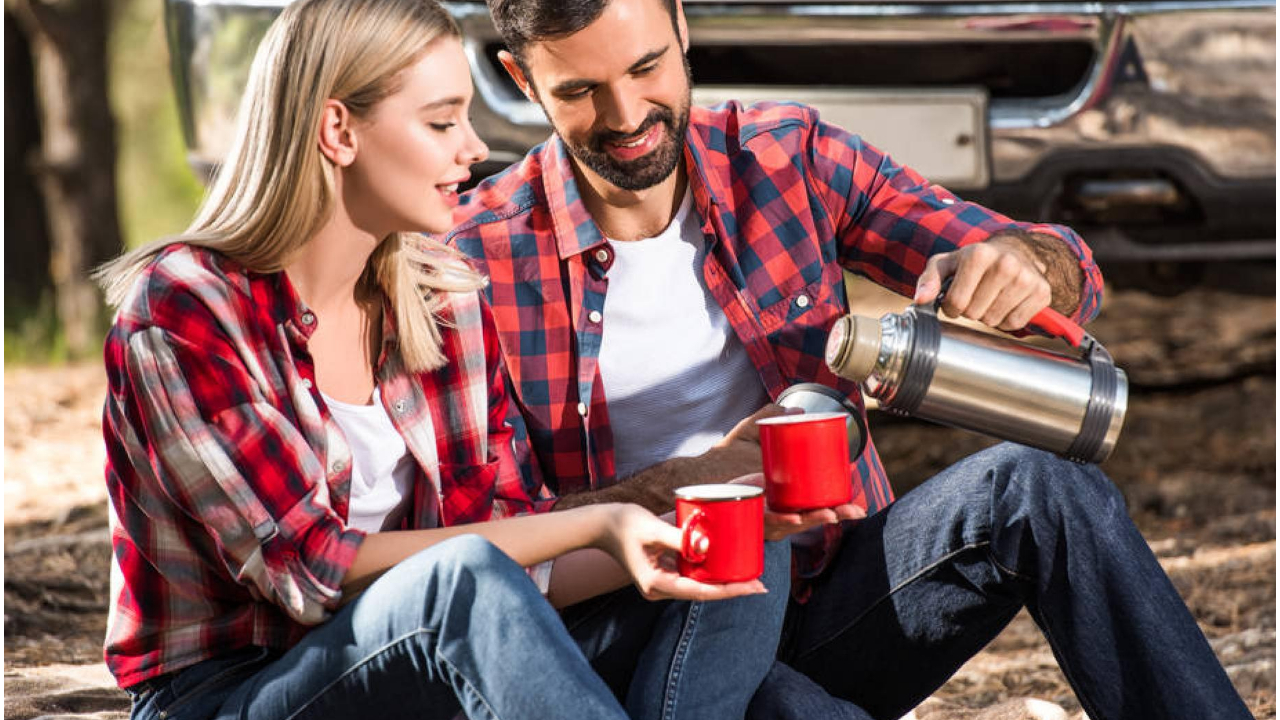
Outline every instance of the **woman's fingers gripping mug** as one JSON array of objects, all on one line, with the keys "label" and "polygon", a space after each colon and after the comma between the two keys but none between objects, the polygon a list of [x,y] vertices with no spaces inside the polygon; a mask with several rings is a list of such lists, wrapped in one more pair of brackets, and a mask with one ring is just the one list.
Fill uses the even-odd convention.
[{"label": "woman's fingers gripping mug", "polygon": [[831,507],[852,501],[852,491],[846,413],[806,413],[765,418],[757,421],[765,480],[765,494],[769,507],[774,511],[793,512]]},{"label": "woman's fingers gripping mug", "polygon": [[704,583],[727,583],[754,580],[762,574],[764,565],[763,489],[754,486],[729,484],[709,484],[683,487],[676,490],[676,519],[683,532],[683,540],[679,563],[679,574]]}]

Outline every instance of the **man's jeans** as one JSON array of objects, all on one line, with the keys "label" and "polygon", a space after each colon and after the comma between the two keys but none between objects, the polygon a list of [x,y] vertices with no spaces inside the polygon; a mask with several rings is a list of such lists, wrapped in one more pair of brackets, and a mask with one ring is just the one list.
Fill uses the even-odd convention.
[{"label": "man's jeans", "polygon": [[750,719],[898,718],[935,691],[965,662],[996,636],[1024,605],[1040,627],[1087,714],[1094,720],[1153,718],[1247,718],[1251,717],[1177,592],[1129,518],[1121,495],[1095,466],[1078,466],[1041,451],[1006,443],[968,458],[914,489],[884,511],[850,526],[834,564],[816,585],[809,603],[790,607],[779,657],[789,665],[777,665],[751,703]]},{"label": "man's jeans", "polygon": [[[133,719],[174,718],[453,718],[461,711],[471,718],[673,718],[741,718],[751,694],[771,666],[787,595],[787,550],[781,544],[770,548],[765,578],[770,594],[711,603],[632,603],[620,590],[616,605],[576,621],[575,638],[520,567],[479,536],[461,536],[427,549],[393,568],[347,606],[284,654],[250,647],[196,665],[134,691]],[[614,671],[621,667],[619,648],[630,655],[630,667],[612,689],[593,669],[575,640],[595,659]],[[632,672],[637,678],[630,695],[624,695]]]}]

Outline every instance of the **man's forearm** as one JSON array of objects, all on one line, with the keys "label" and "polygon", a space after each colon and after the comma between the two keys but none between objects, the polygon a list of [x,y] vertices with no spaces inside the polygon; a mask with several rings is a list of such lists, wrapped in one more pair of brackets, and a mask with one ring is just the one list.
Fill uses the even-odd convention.
[{"label": "man's forearm", "polygon": [[753,443],[735,442],[727,447],[715,449],[697,457],[673,458],[646,469],[612,486],[599,490],[579,492],[561,497],[554,506],[557,511],[592,504],[608,502],[620,502],[637,504],[657,514],[668,512],[674,508],[674,490],[688,485],[723,482],[750,473],[760,471],[760,448]]},{"label": "man's forearm", "polygon": [[1065,241],[1047,234],[1031,232],[1002,232],[992,238],[1014,240],[1028,251],[1041,270],[1051,289],[1051,307],[1064,315],[1071,316],[1080,305],[1084,274],[1080,267],[1080,260]]}]

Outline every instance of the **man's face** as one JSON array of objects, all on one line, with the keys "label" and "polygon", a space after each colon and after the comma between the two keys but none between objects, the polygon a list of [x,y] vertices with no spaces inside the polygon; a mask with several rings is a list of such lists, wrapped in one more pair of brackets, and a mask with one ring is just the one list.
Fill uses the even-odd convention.
[{"label": "man's face", "polygon": [[649,188],[669,177],[681,160],[690,107],[690,78],[681,39],[662,0],[612,0],[598,19],[580,31],[560,39],[532,42],[525,50],[526,81],[558,134],[581,165],[614,186],[631,191]]}]

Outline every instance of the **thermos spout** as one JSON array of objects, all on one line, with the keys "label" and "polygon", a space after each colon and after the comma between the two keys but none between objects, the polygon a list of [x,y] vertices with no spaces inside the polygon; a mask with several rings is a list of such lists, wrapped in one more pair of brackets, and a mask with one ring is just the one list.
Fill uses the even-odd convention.
[{"label": "thermos spout", "polygon": [[826,360],[831,370],[841,377],[861,383],[869,377],[874,369],[881,349],[881,321],[869,317],[857,315],[848,315],[838,321],[829,334]]}]

